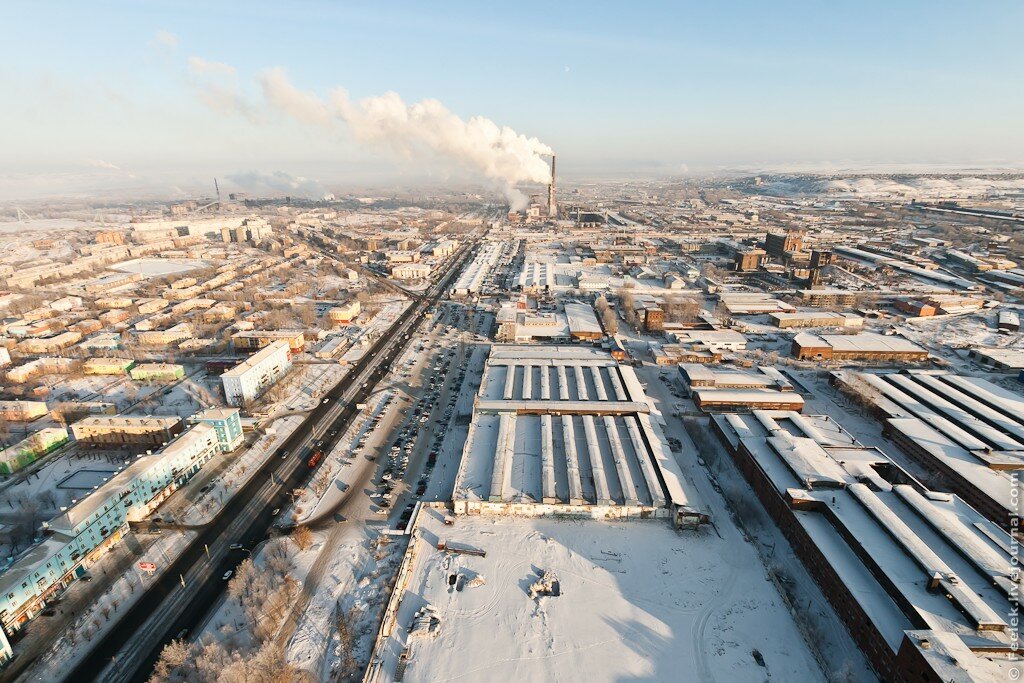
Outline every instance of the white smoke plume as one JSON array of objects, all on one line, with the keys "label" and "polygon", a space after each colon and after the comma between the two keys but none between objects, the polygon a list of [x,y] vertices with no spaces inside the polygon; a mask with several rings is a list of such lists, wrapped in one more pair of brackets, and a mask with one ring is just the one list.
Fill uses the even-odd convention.
[{"label": "white smoke plume", "polygon": [[189,81],[196,88],[200,100],[211,110],[226,113],[238,114],[254,122],[259,122],[260,116],[257,107],[245,97],[240,88],[235,67],[225,63],[206,60],[197,56],[192,56],[187,60]]},{"label": "white smoke plume", "polygon": [[315,94],[299,90],[292,85],[283,69],[277,68],[263,73],[260,80],[266,100],[277,109],[301,122],[331,127],[344,122],[356,139],[366,142],[388,144],[406,156],[414,157],[435,154],[454,161],[499,184],[514,208],[523,208],[527,198],[515,187],[521,183],[549,183],[550,169],[543,156],[552,154],[552,149],[537,139],[523,135],[506,126],[499,126],[487,118],[477,116],[464,120],[450,111],[439,101],[430,98],[409,105],[393,92],[353,102],[345,89],[337,88],[326,103]]},{"label": "white smoke plume", "polygon": [[293,176],[282,171],[269,172],[248,171],[227,175],[227,180],[234,185],[248,192],[258,195],[288,195],[312,198],[321,198],[326,192],[324,188],[317,180],[299,176]]}]

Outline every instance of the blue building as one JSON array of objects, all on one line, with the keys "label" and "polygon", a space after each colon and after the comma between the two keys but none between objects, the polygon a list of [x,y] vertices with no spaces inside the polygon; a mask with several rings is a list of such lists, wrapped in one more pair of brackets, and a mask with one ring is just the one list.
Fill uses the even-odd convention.
[{"label": "blue building", "polygon": [[[107,480],[92,493],[45,524],[44,539],[29,550],[0,575],[0,625],[6,634],[13,633],[44,609],[47,602],[61,593],[128,532],[130,523],[144,519],[172,493],[191,478],[204,464],[221,451],[215,428],[206,424],[196,424],[154,455],[141,455]],[[3,659],[5,638],[0,638],[0,663]]]},{"label": "blue building", "polygon": [[239,410],[235,408],[210,408],[197,413],[188,419],[193,423],[203,423],[211,425],[216,431],[222,453],[232,452],[242,444],[243,436]]}]

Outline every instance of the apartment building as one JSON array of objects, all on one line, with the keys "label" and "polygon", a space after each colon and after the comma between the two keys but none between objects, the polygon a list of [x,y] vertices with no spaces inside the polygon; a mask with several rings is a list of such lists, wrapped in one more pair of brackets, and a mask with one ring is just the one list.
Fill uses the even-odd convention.
[{"label": "apartment building", "polygon": [[277,340],[263,348],[245,361],[224,373],[221,377],[227,402],[234,406],[242,406],[258,398],[262,393],[285,375],[291,367],[291,356],[289,342],[282,340]]}]

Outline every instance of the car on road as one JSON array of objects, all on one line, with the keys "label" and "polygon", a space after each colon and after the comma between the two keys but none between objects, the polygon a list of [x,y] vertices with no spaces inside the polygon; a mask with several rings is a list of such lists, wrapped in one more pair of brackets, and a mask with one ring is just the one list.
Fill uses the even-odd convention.
[{"label": "car on road", "polygon": [[330,399],[331,398],[327,397],[322,400],[322,404],[326,404],[329,403]]},{"label": "car on road", "polygon": [[279,508],[275,508],[272,512],[272,516],[276,516],[280,513],[281,509]]},{"label": "car on road", "polygon": [[221,577],[222,581],[228,581],[233,575],[233,570],[228,570]]}]

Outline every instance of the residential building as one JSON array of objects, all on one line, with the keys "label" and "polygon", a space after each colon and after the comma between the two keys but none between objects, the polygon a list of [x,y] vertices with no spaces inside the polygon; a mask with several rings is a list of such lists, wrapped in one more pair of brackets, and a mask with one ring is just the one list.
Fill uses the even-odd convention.
[{"label": "residential building", "polygon": [[182,420],[176,416],[148,416],[144,417],[128,416],[89,416],[72,424],[71,429],[73,434],[78,442],[91,445],[125,445],[158,446],[168,442],[183,431]]},{"label": "residential building", "polygon": [[11,474],[30,464],[42,456],[68,442],[68,434],[65,428],[43,428],[19,442],[0,450],[0,474]]},{"label": "residential building", "polygon": [[5,400],[0,402],[0,418],[10,421],[19,422],[25,422],[34,420],[47,414],[47,408],[46,403],[41,401],[19,400]]},{"label": "residential building", "polygon": [[181,364],[159,363],[139,363],[130,370],[130,375],[133,380],[142,381],[147,381],[166,382],[175,381],[184,377],[184,368]]},{"label": "residential building", "polygon": [[204,423],[213,427],[216,431],[218,442],[223,453],[231,452],[241,446],[244,440],[239,410],[234,408],[209,408],[193,415],[189,419],[189,423]]},{"label": "residential building", "polygon": [[246,360],[224,373],[221,377],[227,402],[234,406],[243,406],[259,397],[264,391],[286,375],[291,367],[291,355],[288,341],[278,340],[263,348]]},{"label": "residential building", "polygon": [[121,375],[126,374],[132,369],[135,364],[134,359],[122,358],[109,358],[97,357],[86,360],[83,364],[82,369],[85,374],[100,375]]},{"label": "residential building", "polygon": [[247,330],[234,333],[231,338],[235,350],[255,350],[260,349],[278,340],[283,340],[287,342],[292,353],[300,353],[304,350],[305,342],[304,333],[300,330]]},{"label": "residential building", "polygon": [[57,597],[129,531],[128,523],[142,520],[220,451],[214,427],[198,423],[154,455],[138,455],[133,462],[114,474],[92,493],[59,516],[45,524],[47,530],[43,540],[11,565],[0,576],[0,625],[9,636],[45,609],[47,603]]}]

